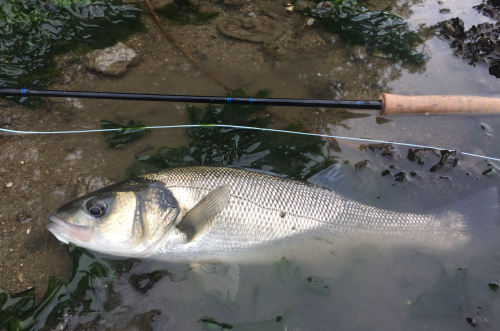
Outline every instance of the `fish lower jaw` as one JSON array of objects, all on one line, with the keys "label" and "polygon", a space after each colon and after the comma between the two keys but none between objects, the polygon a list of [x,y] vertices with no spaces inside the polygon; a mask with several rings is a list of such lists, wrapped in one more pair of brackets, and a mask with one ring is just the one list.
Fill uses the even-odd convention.
[{"label": "fish lower jaw", "polygon": [[53,223],[46,224],[47,229],[56,236],[56,238],[62,242],[66,243],[72,242],[76,244],[80,243],[84,243],[90,241],[92,232],[92,227],[88,226],[77,226],[67,223],[64,219],[53,213],[49,216],[49,220]]}]

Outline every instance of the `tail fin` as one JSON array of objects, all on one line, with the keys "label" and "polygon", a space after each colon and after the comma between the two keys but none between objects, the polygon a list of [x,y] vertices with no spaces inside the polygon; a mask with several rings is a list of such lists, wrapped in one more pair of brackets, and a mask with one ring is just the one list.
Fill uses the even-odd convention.
[{"label": "tail fin", "polygon": [[448,234],[443,236],[441,244],[454,246],[453,242],[460,241],[464,241],[473,246],[493,244],[500,242],[500,207],[498,201],[498,192],[497,187],[490,187],[471,196],[448,205],[434,209],[428,213],[438,216],[438,218],[443,220],[443,225],[449,229]]},{"label": "tail fin", "polygon": [[450,214],[450,213],[462,215],[464,222],[465,230],[473,232],[476,231],[484,231],[495,226],[500,224],[500,207],[498,201],[498,192],[497,187],[490,187],[459,201],[433,210],[433,213],[438,214]]}]

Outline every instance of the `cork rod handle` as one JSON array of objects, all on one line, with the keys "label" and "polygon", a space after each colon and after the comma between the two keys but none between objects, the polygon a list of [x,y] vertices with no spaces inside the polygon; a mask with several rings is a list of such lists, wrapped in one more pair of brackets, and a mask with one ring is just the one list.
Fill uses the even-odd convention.
[{"label": "cork rod handle", "polygon": [[417,96],[404,96],[384,93],[379,96],[378,100],[382,101],[383,105],[379,115],[411,114],[420,113],[439,114],[462,113],[478,113],[491,114],[500,113],[500,99],[496,98],[468,96],[447,96],[439,95]]}]

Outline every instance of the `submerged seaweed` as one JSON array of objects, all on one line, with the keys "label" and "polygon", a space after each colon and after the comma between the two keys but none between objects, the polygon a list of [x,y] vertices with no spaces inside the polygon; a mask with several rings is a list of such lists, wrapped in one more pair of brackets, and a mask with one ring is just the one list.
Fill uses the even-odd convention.
[{"label": "submerged seaweed", "polygon": [[169,19],[177,22],[183,24],[195,24],[200,23],[210,18],[217,16],[220,13],[216,11],[211,12],[207,11],[201,11],[199,5],[195,5],[189,0],[172,0],[174,1],[155,10],[155,12]]},{"label": "submerged seaweed", "polygon": [[284,258],[279,261],[274,263],[273,262],[273,267],[280,280],[280,283],[290,288],[299,288],[314,292],[322,295],[327,297],[330,293],[330,286],[325,284],[325,279],[320,277],[310,276],[304,278],[302,270],[296,266],[294,268],[288,259]]},{"label": "submerged seaweed", "polygon": [[488,23],[484,23],[472,26],[469,30],[465,30],[464,22],[459,17],[440,22],[433,27],[441,39],[450,42],[450,48],[452,48],[454,56],[460,56],[464,59],[469,59],[468,65],[476,66],[476,63],[481,61],[489,65],[489,73],[495,77],[500,78],[500,21],[495,24]]},{"label": "submerged seaweed", "polygon": [[54,58],[54,56],[85,45],[95,48],[104,48],[115,44],[117,40],[125,39],[137,31],[146,32],[147,30],[140,20],[141,9],[135,4],[124,4],[122,0],[84,0],[80,1],[66,0],[53,0],[49,1],[35,0],[0,0],[0,86],[35,88],[41,87],[50,82],[59,75]]},{"label": "submerged seaweed", "polygon": [[424,42],[423,36],[418,31],[411,31],[405,19],[391,13],[389,8],[377,11],[371,11],[359,4],[354,0],[335,0],[331,1],[322,1],[315,7],[309,7],[304,10],[305,13],[314,17],[319,20],[319,25],[328,31],[339,34],[344,39],[350,43],[364,46],[370,54],[381,54],[385,57],[397,62],[412,65],[420,65],[425,63],[429,59],[426,54],[416,51],[416,47]]},{"label": "submerged seaweed", "polygon": [[103,134],[105,140],[109,147],[115,147],[120,144],[124,144],[134,140],[138,139],[151,132],[151,129],[145,129],[143,122],[131,120],[124,126],[105,120],[101,120],[100,122],[102,129],[118,129],[117,131],[105,132]]},{"label": "submerged seaweed", "polygon": [[[193,165],[230,165],[271,171],[294,178],[307,178],[333,164],[333,160],[325,156],[325,141],[318,137],[232,128],[216,128],[209,124],[225,124],[263,128],[267,128],[272,120],[270,116],[256,116],[263,106],[245,106],[228,104],[221,108],[215,105],[208,105],[204,111],[200,108],[193,106],[186,106],[192,124],[200,124],[202,127],[186,130],[190,138],[189,148],[184,146],[175,148],[166,147],[160,147],[155,154],[136,157],[140,162],[128,169],[128,176],[138,175],[144,172],[151,172],[170,167]],[[303,125],[299,123],[292,123],[284,129],[288,131],[297,132],[303,132]],[[228,91],[228,97],[247,97],[246,93],[241,89]],[[266,90],[257,92],[256,97],[265,97],[271,91]]]},{"label": "submerged seaweed", "polygon": [[106,296],[107,287],[115,282],[120,272],[131,266],[134,260],[108,261],[95,256],[86,250],[70,245],[70,251],[73,257],[73,267],[72,276],[65,286],[62,281],[55,277],[50,277],[48,287],[42,299],[36,304],[36,294],[32,292],[25,293],[11,294],[0,290],[0,327],[8,331],[16,331],[47,328],[52,330],[58,327],[74,328],[78,325],[70,323],[72,319],[80,319],[97,323],[90,329],[95,329],[100,319],[106,317],[103,308]]},{"label": "submerged seaweed", "polygon": [[496,0],[489,0],[485,1],[483,0],[483,3],[473,7],[474,8],[484,15],[495,19],[500,20],[500,1]]}]

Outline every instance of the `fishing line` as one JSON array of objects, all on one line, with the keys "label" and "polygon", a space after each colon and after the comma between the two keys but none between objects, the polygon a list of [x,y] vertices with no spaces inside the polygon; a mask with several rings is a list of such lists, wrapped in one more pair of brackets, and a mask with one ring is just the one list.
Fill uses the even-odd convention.
[{"label": "fishing line", "polygon": [[[384,143],[405,146],[441,150],[445,150],[442,148],[429,146],[395,142],[362,138],[358,138],[338,136],[305,132],[299,132],[265,128],[242,126],[219,124],[193,124],[189,125],[156,126],[127,128],[105,129],[88,130],[66,131],[23,131],[0,128],[0,131],[18,134],[62,134],[83,133],[106,132],[151,129],[191,128],[210,127],[217,127],[235,129],[243,129],[292,134],[330,138],[342,140],[352,140],[369,142],[374,143]],[[500,161],[500,159],[474,154],[464,152],[460,152],[456,150],[448,150],[451,152],[455,151],[466,155],[498,161]]]}]

